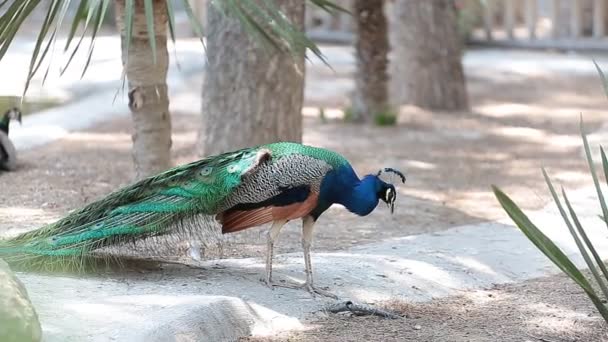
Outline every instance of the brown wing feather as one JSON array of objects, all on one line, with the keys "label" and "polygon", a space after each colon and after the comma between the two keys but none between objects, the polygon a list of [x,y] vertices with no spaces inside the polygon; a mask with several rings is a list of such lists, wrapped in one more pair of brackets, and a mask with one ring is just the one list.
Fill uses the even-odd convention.
[{"label": "brown wing feather", "polygon": [[318,198],[318,193],[313,192],[304,202],[296,203],[285,206],[271,206],[249,210],[228,210],[217,217],[222,225],[222,234],[237,232],[249,228],[272,222],[278,220],[291,220],[303,217],[309,214],[316,206]]}]

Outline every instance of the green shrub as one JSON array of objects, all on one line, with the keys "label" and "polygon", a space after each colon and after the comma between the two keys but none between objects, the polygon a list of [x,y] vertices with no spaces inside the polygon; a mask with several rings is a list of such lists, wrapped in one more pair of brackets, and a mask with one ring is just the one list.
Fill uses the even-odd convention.
[{"label": "green shrub", "polygon": [[354,116],[354,112],[352,107],[347,107],[344,109],[344,113],[343,120],[346,122],[353,122]]},{"label": "green shrub", "polygon": [[385,110],[377,113],[374,116],[374,121],[376,125],[381,126],[390,126],[395,125],[397,121],[397,117],[395,113],[393,111],[389,110]]},{"label": "green shrub", "polygon": [[[397,117],[394,111],[390,110],[391,109],[388,109],[377,112],[372,115],[374,124],[381,126],[391,126],[397,124]],[[343,118],[345,122],[356,122],[354,112],[352,107],[348,107],[344,109],[344,118]]]}]

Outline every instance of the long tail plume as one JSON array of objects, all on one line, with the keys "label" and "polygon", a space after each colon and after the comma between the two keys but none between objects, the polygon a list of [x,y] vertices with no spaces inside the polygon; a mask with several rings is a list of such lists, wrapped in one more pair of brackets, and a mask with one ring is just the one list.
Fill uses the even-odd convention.
[{"label": "long tail plume", "polygon": [[239,151],[212,157],[174,168],[155,176],[143,180],[115,192],[72,213],[56,222],[34,231],[22,234],[10,240],[0,241],[0,257],[11,263],[21,264],[28,268],[81,268],[85,259],[93,255],[103,247],[122,244],[127,242],[170,233],[190,238],[194,235],[199,236],[202,242],[216,243],[219,227],[214,218],[228,195],[240,184],[242,176],[268,157],[255,149],[244,149]]}]

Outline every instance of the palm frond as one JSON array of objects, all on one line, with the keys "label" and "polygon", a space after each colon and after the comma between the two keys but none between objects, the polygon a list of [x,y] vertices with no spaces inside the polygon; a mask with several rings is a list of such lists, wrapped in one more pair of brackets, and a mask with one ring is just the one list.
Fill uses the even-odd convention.
[{"label": "palm frond", "polygon": [[325,0],[309,0],[311,3],[328,12],[333,14],[337,12],[343,12],[348,14],[352,13],[347,9],[338,5],[331,1]]},{"label": "palm frond", "polygon": [[[78,3],[77,9],[71,20],[63,52],[69,56],[60,71],[62,75],[71,64],[75,55],[81,48],[85,36],[90,33],[91,39],[82,73],[83,77],[88,69],[95,46],[96,39],[112,0],[56,0],[46,1],[38,0],[8,1],[0,1],[0,8],[4,11],[0,16],[0,61],[4,56],[15,40],[16,35],[26,19],[40,6],[46,6],[44,19],[37,37],[35,47],[32,54],[24,91],[24,96],[28,89],[31,81],[47,58],[52,58],[55,44],[61,28],[67,21],[68,7],[74,3]],[[283,49],[299,54],[308,49],[327,64],[326,60],[317,45],[282,12],[275,0],[210,0],[212,5],[223,13],[239,21],[247,33],[252,34],[258,41],[277,49]],[[125,0],[124,18],[127,48],[130,43],[134,18],[139,13],[135,13],[135,0]],[[144,0],[144,6],[149,39],[152,48],[157,44],[154,34],[154,13],[152,0]],[[194,14],[187,0],[181,0],[192,29],[204,45],[204,32],[201,24]],[[348,11],[329,0],[309,0],[310,3],[331,13],[342,12],[349,13]],[[166,0],[171,39],[175,42],[174,0]],[[49,73],[50,62],[45,73],[45,78]],[[155,62],[157,56],[153,52],[152,58]],[[74,39],[80,33],[80,39]]]},{"label": "palm frond", "polygon": [[[146,19],[146,23],[149,41],[151,48],[153,52],[153,62],[155,65],[157,61],[156,50],[156,41],[154,23],[154,13],[153,4],[152,0],[144,0],[145,13]],[[128,53],[128,48],[127,51]]]},{"label": "palm frond", "polygon": [[199,20],[196,18],[188,0],[181,0],[183,1],[183,5],[188,16],[191,25],[193,30],[203,45],[203,47],[205,47],[204,38],[204,32],[203,27]]},{"label": "palm frond", "polygon": [[601,68],[600,67],[594,59],[593,62],[600,77],[600,79],[602,83],[603,89],[607,97],[608,97],[608,79]]},{"label": "palm frond", "polygon": [[[212,4],[222,13],[227,16],[237,19],[243,27],[263,44],[267,44],[276,49],[286,49],[298,54],[307,49],[311,50],[317,57],[327,64],[326,58],[323,55],[317,45],[308,38],[305,33],[298,29],[280,9],[275,0],[212,0]],[[327,10],[332,11],[340,7],[336,5],[332,6],[327,5],[333,3],[328,1],[315,0],[311,2]]]}]

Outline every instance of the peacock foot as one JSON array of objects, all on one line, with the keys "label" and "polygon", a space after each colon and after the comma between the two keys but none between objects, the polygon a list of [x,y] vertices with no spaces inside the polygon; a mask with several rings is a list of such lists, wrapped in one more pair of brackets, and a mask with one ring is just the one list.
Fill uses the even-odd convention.
[{"label": "peacock foot", "polygon": [[316,294],[334,299],[338,299],[338,296],[330,292],[320,288],[316,287],[311,284],[307,282],[303,284],[302,283],[301,287],[306,288],[309,293],[314,297],[315,297],[315,293]]},{"label": "peacock foot", "polygon": [[328,297],[334,299],[338,299],[338,296],[330,292],[323,289],[317,287],[307,282],[300,284],[291,283],[283,281],[277,283],[262,281],[268,285],[271,289],[275,287],[280,287],[299,290],[300,289],[306,289],[314,298],[317,295]]},{"label": "peacock foot", "polygon": [[276,287],[295,288],[297,285],[286,284],[286,280],[279,280],[279,282],[276,282],[271,279],[267,278],[259,278],[260,282],[262,283],[272,290]]},{"label": "peacock foot", "polygon": [[268,288],[273,289],[273,288],[278,285],[276,284],[271,280],[266,278],[260,278],[260,282],[261,282],[267,286]]}]

